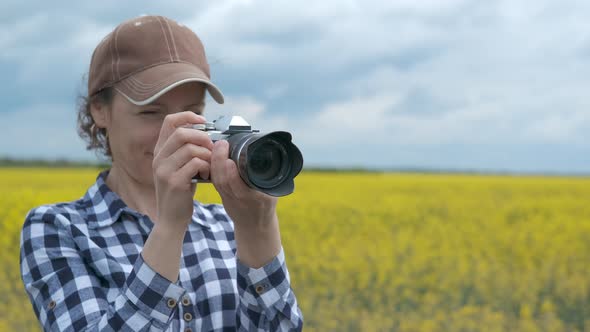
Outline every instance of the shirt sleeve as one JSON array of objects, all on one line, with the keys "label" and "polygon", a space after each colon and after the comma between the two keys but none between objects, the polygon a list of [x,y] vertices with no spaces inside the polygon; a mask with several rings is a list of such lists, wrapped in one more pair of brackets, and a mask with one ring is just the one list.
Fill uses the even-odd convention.
[{"label": "shirt sleeve", "polygon": [[279,254],[269,263],[257,269],[251,268],[245,265],[237,258],[237,268],[238,272],[237,279],[240,301],[237,320],[240,331],[301,331],[303,324],[303,316],[299,308],[293,291],[290,286],[289,274],[286,265],[282,246]]},{"label": "shirt sleeve", "polygon": [[49,207],[41,207],[31,211],[26,217],[21,234],[21,274],[26,291],[42,327],[46,331],[165,331],[170,324],[178,302],[185,292],[183,288],[161,276],[148,266],[140,254],[119,295],[113,301],[108,302],[100,280],[88,267],[81,257],[74,241],[69,220],[62,214],[57,214]]}]

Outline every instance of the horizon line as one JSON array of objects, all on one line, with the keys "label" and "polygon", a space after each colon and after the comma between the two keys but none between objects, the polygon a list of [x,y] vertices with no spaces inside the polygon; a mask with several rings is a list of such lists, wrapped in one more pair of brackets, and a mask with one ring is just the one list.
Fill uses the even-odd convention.
[{"label": "horizon line", "polygon": [[[538,171],[526,170],[493,169],[475,168],[441,167],[407,166],[378,166],[370,167],[364,166],[344,165],[340,166],[316,164],[303,167],[303,171],[332,172],[356,172],[379,173],[415,173],[438,174],[502,175],[511,176],[545,176],[590,177],[590,171],[574,172],[576,171],[554,171],[542,170]],[[110,167],[110,162],[75,160],[70,160],[63,158],[52,159],[42,158],[22,158],[0,157],[0,168],[19,167],[25,167],[29,168],[40,167],[56,168],[61,167],[68,167],[77,168],[90,167],[103,168]]]}]

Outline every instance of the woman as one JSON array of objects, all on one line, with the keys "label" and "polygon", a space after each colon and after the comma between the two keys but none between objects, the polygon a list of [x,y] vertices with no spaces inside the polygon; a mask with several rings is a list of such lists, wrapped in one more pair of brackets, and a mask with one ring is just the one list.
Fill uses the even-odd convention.
[{"label": "woman", "polygon": [[[223,103],[223,94],[210,80],[209,68],[201,41],[191,30],[172,20],[159,16],[144,16],[121,23],[96,47],[91,60],[88,83],[88,97],[78,113],[79,133],[89,142],[89,148],[99,149],[112,160],[112,167],[98,175],[96,183],[77,201],[37,207],[27,214],[21,237],[21,271],[24,284],[36,314],[45,330],[183,331],[240,330],[302,330],[302,315],[291,287],[280,238],[275,198],[249,188],[240,178],[235,164],[228,156],[227,141],[212,142],[206,133],[185,126],[205,122],[203,115],[206,90],[219,103]],[[223,205],[205,205],[192,200],[197,186],[190,181],[194,175],[211,180],[222,199]]]}]

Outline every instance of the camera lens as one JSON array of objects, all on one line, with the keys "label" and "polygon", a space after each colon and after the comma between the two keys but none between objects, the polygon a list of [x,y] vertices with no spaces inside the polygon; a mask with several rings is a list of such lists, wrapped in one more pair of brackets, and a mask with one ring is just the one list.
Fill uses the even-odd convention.
[{"label": "camera lens", "polygon": [[270,138],[262,138],[254,144],[248,154],[248,173],[251,181],[256,185],[263,188],[271,188],[280,184],[288,173],[289,165],[287,152],[284,146],[274,139]]},{"label": "camera lens", "polygon": [[290,133],[282,131],[276,131],[270,133],[262,134],[247,132],[241,132],[230,135],[227,139],[229,143],[229,157],[236,163],[240,177],[250,187],[272,196],[278,197],[288,195],[294,191],[294,178],[301,171],[303,163],[301,152],[292,142],[292,137]]}]

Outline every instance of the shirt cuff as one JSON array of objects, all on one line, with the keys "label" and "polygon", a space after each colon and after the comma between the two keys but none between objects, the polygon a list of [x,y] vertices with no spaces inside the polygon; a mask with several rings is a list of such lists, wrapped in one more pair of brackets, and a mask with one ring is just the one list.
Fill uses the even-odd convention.
[{"label": "shirt cuff", "polygon": [[255,306],[265,311],[273,317],[277,310],[272,310],[268,311],[269,308],[274,307],[280,310],[284,306],[290,290],[290,283],[288,271],[286,267],[284,252],[282,246],[277,256],[270,262],[264,266],[256,269],[246,266],[237,259],[238,281],[238,285],[244,290],[243,297],[249,306]]},{"label": "shirt cuff", "polygon": [[167,325],[181,298],[186,291],[176,283],[173,283],[152,269],[144,260],[140,253],[135,263],[134,267],[126,282],[127,287],[124,293],[127,298],[146,315],[156,320],[163,327]]}]

